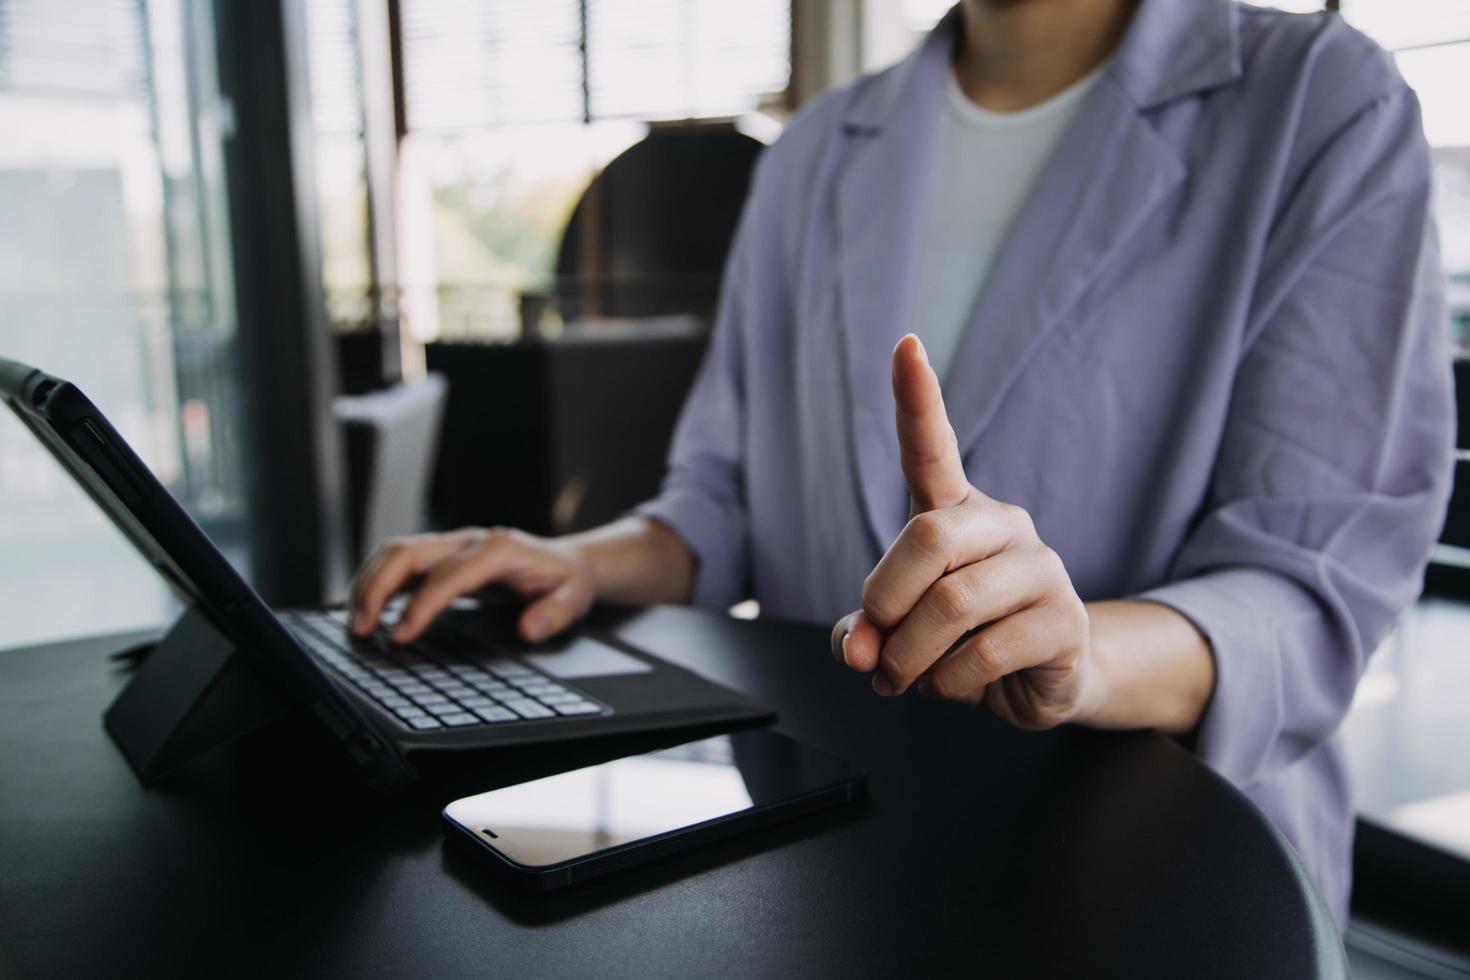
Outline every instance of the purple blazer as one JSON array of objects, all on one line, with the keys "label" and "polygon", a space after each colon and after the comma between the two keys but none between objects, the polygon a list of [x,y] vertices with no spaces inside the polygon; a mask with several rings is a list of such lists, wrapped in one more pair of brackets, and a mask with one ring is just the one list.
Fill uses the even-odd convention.
[{"label": "purple blazer", "polygon": [[[1416,100],[1383,51],[1331,14],[1289,15],[1219,0],[1143,0],[1120,48],[1039,178],[983,288],[944,387],[970,480],[989,495],[1025,506],[1085,600],[1127,596],[1167,604],[1193,620],[1213,644],[1218,684],[1195,741],[1196,751],[1258,804],[1293,843],[1342,924],[1346,922],[1353,815],[1337,731],[1368,657],[1416,595],[1448,494],[1453,432],[1448,323],[1430,203],[1430,161]],[[903,333],[929,148],[959,18],[954,10],[905,62],[816,99],[762,157],[729,262],[711,349],[681,416],[662,493],[640,510],[676,529],[697,557],[696,603],[718,609],[753,595],[767,614],[829,623],[858,606],[863,579],[905,523],[908,507],[894,429],[889,353]]]}]

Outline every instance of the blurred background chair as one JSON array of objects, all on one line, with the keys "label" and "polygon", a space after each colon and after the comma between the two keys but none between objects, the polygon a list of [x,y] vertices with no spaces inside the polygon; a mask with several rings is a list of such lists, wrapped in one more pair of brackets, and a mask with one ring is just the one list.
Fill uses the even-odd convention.
[{"label": "blurred background chair", "polygon": [[438,453],[449,385],[443,375],[429,374],[421,379],[398,384],[370,394],[336,398],[333,413],[343,429],[348,468],[349,545],[353,562],[359,562],[382,540],[391,536],[416,533],[429,529],[428,492]]}]

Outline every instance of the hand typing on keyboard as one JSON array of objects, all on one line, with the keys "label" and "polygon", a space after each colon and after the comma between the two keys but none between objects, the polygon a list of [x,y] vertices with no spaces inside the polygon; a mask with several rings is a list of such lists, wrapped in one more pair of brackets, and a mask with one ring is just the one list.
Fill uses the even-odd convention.
[{"label": "hand typing on keyboard", "polygon": [[409,643],[421,636],[426,627],[456,599],[493,585],[508,588],[530,602],[518,621],[521,636],[532,643],[545,640],[580,620],[598,599],[630,605],[687,601],[694,577],[694,557],[675,532],[655,519],[631,516],[579,534],[553,539],[541,538],[515,530],[468,528],[450,532],[391,539],[377,549],[359,572],[351,591],[352,632],[365,637],[378,627],[388,601],[405,591],[412,595],[399,621],[388,631],[396,643]]},{"label": "hand typing on keyboard", "polygon": [[584,616],[598,595],[589,562],[571,541],[543,539],[514,530],[469,528],[452,532],[391,539],[377,549],[358,574],[351,593],[352,632],[365,637],[378,625],[386,604],[396,594],[411,587],[414,593],[389,634],[395,643],[414,641],[456,598],[493,584],[503,585],[533,601],[520,617],[521,636],[532,642],[543,640]]}]

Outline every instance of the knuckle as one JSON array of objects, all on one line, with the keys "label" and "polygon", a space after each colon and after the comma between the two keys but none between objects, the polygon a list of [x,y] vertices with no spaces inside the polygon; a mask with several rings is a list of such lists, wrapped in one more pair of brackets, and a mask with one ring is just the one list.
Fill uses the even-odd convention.
[{"label": "knuckle", "polygon": [[412,549],[413,541],[409,537],[403,536],[387,538],[379,548],[386,557],[393,558],[405,555]]},{"label": "knuckle", "polygon": [[881,626],[895,622],[901,617],[895,603],[884,593],[875,577],[876,571],[865,580],[862,595],[862,609],[873,622]]},{"label": "knuckle", "polygon": [[979,676],[991,679],[996,679],[1004,675],[1005,666],[1009,659],[1009,650],[1007,642],[994,632],[982,631],[969,640],[968,661]]},{"label": "knuckle", "polygon": [[931,588],[932,601],[937,614],[947,621],[952,622],[966,620],[971,614],[973,597],[972,590],[968,584],[958,577],[951,575],[939,579]]},{"label": "knuckle", "polygon": [[1053,576],[1060,576],[1065,577],[1066,573],[1065,565],[1059,553],[1047,545],[1043,544],[1039,546],[1040,558],[1049,573]]},{"label": "knuckle", "polygon": [[1024,536],[1034,534],[1034,523],[1028,511],[1022,507],[1013,503],[1001,503],[999,507],[1003,518],[1008,525]]},{"label": "knuckle", "polygon": [[515,532],[510,528],[502,526],[494,526],[485,531],[479,542],[482,549],[501,547],[513,540]]},{"label": "knuckle", "polygon": [[507,545],[520,539],[523,533],[512,527],[497,525],[489,528],[478,530],[472,539],[474,544],[481,547],[495,547]]},{"label": "knuckle", "polygon": [[925,555],[936,556],[944,554],[947,548],[951,532],[947,521],[939,512],[928,511],[915,515],[909,522],[907,536],[915,549]]}]

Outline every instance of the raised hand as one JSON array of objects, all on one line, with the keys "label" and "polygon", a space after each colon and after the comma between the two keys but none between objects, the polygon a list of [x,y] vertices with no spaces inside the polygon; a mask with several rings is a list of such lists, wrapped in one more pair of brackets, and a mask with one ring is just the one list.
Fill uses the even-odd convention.
[{"label": "raised hand", "polygon": [[1089,616],[1059,557],[1040,540],[1030,518],[1022,508],[991,499],[968,482],[944,405],[939,382],[917,337],[907,335],[893,353],[893,383],[901,463],[913,503],[911,519],[864,583],[862,608],[838,621],[833,631],[833,654],[854,670],[874,673],[873,689],[881,695],[899,695],[915,684],[925,694],[986,705],[1001,717],[1023,728],[1045,728],[1070,720],[1086,720],[1099,698],[1090,659]]}]

